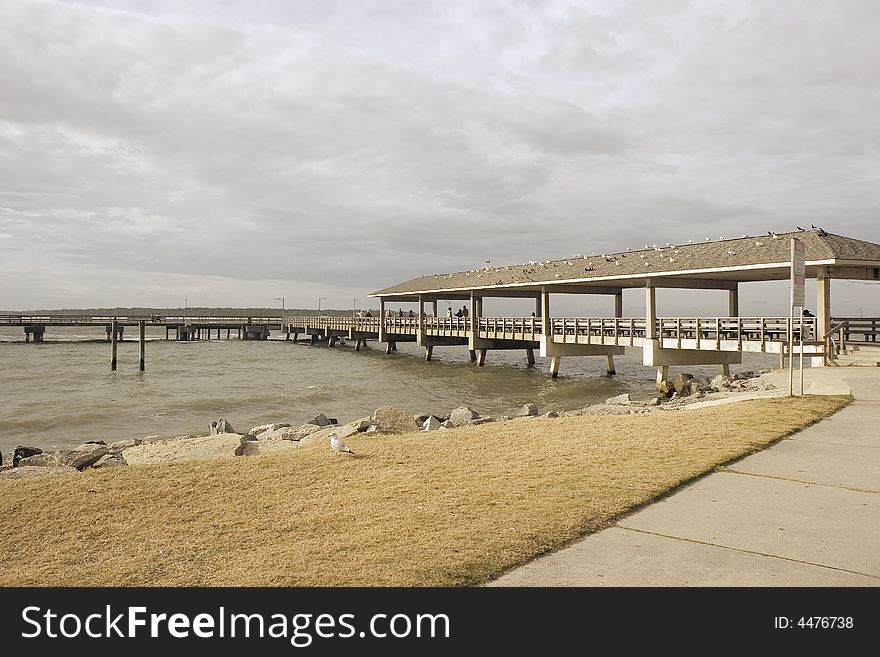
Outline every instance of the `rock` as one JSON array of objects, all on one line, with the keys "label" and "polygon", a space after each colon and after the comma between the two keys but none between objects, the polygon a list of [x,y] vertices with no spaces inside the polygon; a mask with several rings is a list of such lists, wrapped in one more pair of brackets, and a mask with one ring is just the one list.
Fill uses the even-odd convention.
[{"label": "rock", "polygon": [[368,428],[374,424],[373,418],[369,416],[351,423],[356,426],[358,432],[364,432],[368,430]]},{"label": "rock", "polygon": [[106,442],[103,440],[89,440],[82,444],[88,444],[105,445],[106,447]]},{"label": "rock", "polygon": [[517,417],[532,417],[538,415],[538,408],[536,404],[532,403],[528,403],[523,405],[519,412],[517,413]]},{"label": "rock", "polygon": [[690,382],[693,378],[692,374],[680,372],[675,374],[671,381],[673,389],[681,396],[688,395],[687,390]]},{"label": "rock", "polygon": [[684,393],[688,396],[697,395],[701,393],[702,389],[698,381],[693,380],[690,381],[685,389],[688,392]]},{"label": "rock", "polygon": [[543,415],[543,417],[548,418],[557,418],[559,417],[559,413],[555,411],[550,411]]},{"label": "rock", "polygon": [[52,475],[75,473],[79,472],[76,468],[64,466],[55,467],[29,466],[25,465],[6,470],[0,471],[0,480],[24,479]]},{"label": "rock", "polygon": [[300,445],[322,444],[329,441],[330,435],[335,433],[339,439],[343,439],[361,432],[361,427],[364,420],[359,420],[343,425],[332,425],[322,428],[306,436],[299,440]]},{"label": "rock", "polygon": [[240,446],[242,435],[234,433],[226,433],[212,436],[182,437],[145,443],[125,450],[125,459],[131,465],[175,462],[193,460],[205,460],[224,457],[234,457],[236,449]]},{"label": "rock", "polygon": [[454,426],[451,421],[448,419],[441,423],[441,428],[444,429],[450,429],[454,428]]},{"label": "rock", "polygon": [[366,433],[371,433],[378,432],[379,429],[377,425],[371,425],[363,432]]},{"label": "rock", "polygon": [[511,417],[507,415],[501,415],[503,416],[499,416],[496,418],[496,422],[502,422],[511,420]]},{"label": "rock", "polygon": [[376,409],[373,415],[374,424],[378,426],[380,430],[386,433],[402,433],[416,431],[421,427],[415,423],[413,416],[399,409],[389,406],[383,406]]},{"label": "rock", "polygon": [[654,397],[649,400],[646,402],[646,406],[659,406],[662,402],[663,398],[658,396],[659,397]]},{"label": "rock", "polygon": [[673,386],[671,382],[667,380],[662,380],[658,387],[658,392],[667,397],[671,396],[675,392]]},{"label": "rock", "polygon": [[452,411],[450,414],[449,421],[456,427],[462,426],[480,417],[480,414],[466,406],[460,406]]},{"label": "rock", "polygon": [[680,396],[681,395],[677,392],[673,392],[670,397],[670,400],[675,400],[679,398]]},{"label": "rock", "polygon": [[259,441],[275,440],[298,441],[307,436],[313,433],[321,430],[321,427],[311,424],[305,424],[299,427],[284,427],[272,432],[264,432],[257,437]]},{"label": "rock", "polygon": [[325,415],[323,413],[319,413],[310,420],[307,421],[306,424],[311,424],[320,427],[325,427],[330,425],[331,423],[330,419]]},{"label": "rock", "polygon": [[247,433],[259,438],[260,434],[267,433],[273,433],[283,428],[287,428],[291,426],[289,423],[271,423],[262,425],[251,428]]},{"label": "rock", "polygon": [[236,433],[235,430],[227,420],[221,418],[210,423],[210,435],[217,435],[227,433]]},{"label": "rock", "polygon": [[240,437],[240,444],[234,451],[234,456],[254,456],[259,454],[259,448],[257,438],[251,434],[245,434]]},{"label": "rock", "polygon": [[629,393],[624,393],[611,398],[606,399],[604,403],[608,405],[618,405],[629,404],[632,400]]},{"label": "rock", "polygon": [[127,462],[120,451],[112,450],[100,458],[89,469],[96,469],[109,468],[123,466],[128,466]]},{"label": "rock", "polygon": [[24,458],[40,454],[44,451],[39,448],[22,446],[17,446],[13,453],[12,463],[13,467],[17,467],[20,461]]},{"label": "rock", "polygon": [[336,418],[328,418],[329,423],[332,425],[337,425],[338,423],[338,419]]},{"label": "rock", "polygon": [[135,439],[130,439],[118,441],[113,442],[108,446],[111,451],[116,451],[120,452],[124,450],[144,443],[144,440],[133,438]]},{"label": "rock", "polygon": [[735,380],[744,380],[754,378],[756,375],[753,370],[749,370],[737,373],[733,378]]},{"label": "rock", "polygon": [[53,452],[45,452],[24,458],[19,461],[19,466],[60,467],[71,467],[82,470],[93,464],[110,451],[106,445],[94,443],[85,443],[70,450],[60,450]]},{"label": "rock", "polygon": [[722,391],[731,389],[732,380],[728,375],[719,374],[712,379],[710,384],[712,389],[716,391]]},{"label": "rock", "polygon": [[773,370],[768,368],[762,368],[758,370],[759,375],[767,374],[773,372]]},{"label": "rock", "polygon": [[441,426],[440,422],[437,418],[433,416],[429,416],[422,425],[421,430],[424,431],[432,431],[439,430]]},{"label": "rock", "polygon": [[466,426],[474,426],[492,422],[495,421],[489,417],[477,417],[466,422]]}]

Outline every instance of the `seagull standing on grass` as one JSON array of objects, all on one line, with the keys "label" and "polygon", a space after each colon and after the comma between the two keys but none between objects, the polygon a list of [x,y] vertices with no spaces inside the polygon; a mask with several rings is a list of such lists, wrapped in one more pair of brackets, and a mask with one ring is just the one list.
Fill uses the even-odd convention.
[{"label": "seagull standing on grass", "polygon": [[347,446],[345,442],[338,437],[336,433],[330,434],[330,446],[334,452],[339,452],[348,453],[354,455],[354,452]]}]

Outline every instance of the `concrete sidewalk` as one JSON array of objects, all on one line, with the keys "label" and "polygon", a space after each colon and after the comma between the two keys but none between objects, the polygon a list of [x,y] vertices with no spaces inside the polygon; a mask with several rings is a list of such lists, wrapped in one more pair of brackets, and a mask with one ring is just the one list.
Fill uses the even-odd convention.
[{"label": "concrete sidewalk", "polygon": [[[708,475],[673,494],[564,549],[539,558],[504,575],[491,586],[880,586],[880,368],[808,368],[805,379],[808,389],[840,392],[840,380],[851,386],[856,401],[837,414],[719,472]],[[779,387],[787,386],[787,375],[773,373],[764,376]]]}]

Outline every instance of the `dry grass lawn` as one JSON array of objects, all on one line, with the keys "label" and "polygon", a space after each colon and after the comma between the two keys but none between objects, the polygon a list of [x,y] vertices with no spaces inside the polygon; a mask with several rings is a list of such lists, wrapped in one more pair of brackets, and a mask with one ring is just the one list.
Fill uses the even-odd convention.
[{"label": "dry grass lawn", "polygon": [[0,585],[468,585],[481,583],[534,556],[602,527],[622,514],[719,465],[767,445],[841,408],[850,398],[809,396],[744,402],[691,411],[647,415],[525,419],[442,432],[393,436],[362,435],[348,440],[358,457],[335,454],[325,445],[262,456],[131,467],[0,483]]}]

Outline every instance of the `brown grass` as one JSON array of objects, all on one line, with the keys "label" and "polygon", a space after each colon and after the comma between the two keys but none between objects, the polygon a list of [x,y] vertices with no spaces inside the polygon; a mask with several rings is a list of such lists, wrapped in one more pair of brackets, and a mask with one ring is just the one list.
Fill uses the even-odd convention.
[{"label": "brown grass", "polygon": [[484,582],[515,565],[597,529],[630,510],[715,467],[768,444],[843,407],[849,398],[811,396],[792,399],[757,400],[697,410],[649,415],[526,419],[443,432],[389,436],[361,435],[348,441],[359,456],[349,457],[318,446],[258,457],[144,466],[1,483],[0,488],[0,585],[466,585]]}]

